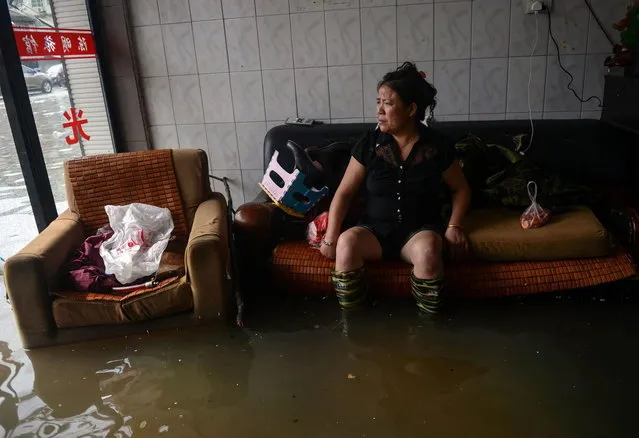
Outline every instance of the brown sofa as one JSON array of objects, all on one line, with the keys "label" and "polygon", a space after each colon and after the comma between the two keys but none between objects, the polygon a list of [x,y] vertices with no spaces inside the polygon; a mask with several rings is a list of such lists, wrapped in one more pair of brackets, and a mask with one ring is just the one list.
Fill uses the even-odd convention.
[{"label": "brown sofa", "polygon": [[[555,214],[549,225],[535,230],[522,230],[519,219],[521,211],[497,207],[471,209],[465,223],[473,254],[473,260],[460,263],[445,262],[448,289],[453,296],[475,298],[538,293],[580,288],[626,279],[635,275],[636,235],[638,217],[632,208],[634,200],[632,186],[639,186],[634,172],[636,136],[598,121],[536,121],[536,141],[527,158],[543,168],[565,175],[575,176],[607,193],[605,206],[595,212],[592,207],[576,206]],[[268,276],[271,285],[279,290],[303,294],[332,294],[330,274],[333,264],[304,242],[305,221],[289,217],[263,196],[259,199],[241,206],[236,214],[235,233],[243,272],[251,272],[251,278]],[[312,127],[280,126],[271,129],[264,140],[264,157],[265,169],[275,149],[285,158],[287,153],[283,146],[287,140],[292,140],[305,147],[321,146],[338,141],[353,141],[374,124],[346,124],[342,125],[317,125]],[[529,132],[529,122],[508,121],[504,122],[457,122],[439,123],[436,127],[457,141],[468,133],[479,135],[487,141],[507,145],[515,135]],[[368,265],[373,293],[396,295],[411,295],[408,280],[410,266],[401,262],[382,262]]]},{"label": "brown sofa", "polygon": [[[205,321],[216,321],[225,316],[229,300],[229,279],[228,230],[226,202],[221,194],[212,192],[209,184],[207,155],[201,150],[161,150],[87,157],[65,163],[65,181],[69,208],[21,251],[6,261],[5,283],[24,346],[28,348],[142,331],[158,327],[169,327]],[[170,209],[174,223],[174,236],[163,256],[160,269],[165,275],[156,287],[121,295],[79,292],[67,289],[65,267],[72,252],[82,244],[83,240],[109,221],[103,207],[108,204],[123,205],[139,202]]]}]

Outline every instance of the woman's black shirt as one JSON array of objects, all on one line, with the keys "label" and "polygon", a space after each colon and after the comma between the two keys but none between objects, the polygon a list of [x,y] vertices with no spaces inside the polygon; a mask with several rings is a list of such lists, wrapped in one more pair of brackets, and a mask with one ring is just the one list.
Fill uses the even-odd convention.
[{"label": "woman's black shirt", "polygon": [[352,156],[366,168],[366,214],[361,224],[381,227],[390,232],[394,227],[406,230],[417,230],[425,226],[430,226],[442,223],[441,210],[442,173],[453,163],[455,157],[453,143],[447,137],[420,123],[419,137],[406,160],[402,162],[399,148],[393,137],[382,132],[377,128],[366,133],[353,148]]}]

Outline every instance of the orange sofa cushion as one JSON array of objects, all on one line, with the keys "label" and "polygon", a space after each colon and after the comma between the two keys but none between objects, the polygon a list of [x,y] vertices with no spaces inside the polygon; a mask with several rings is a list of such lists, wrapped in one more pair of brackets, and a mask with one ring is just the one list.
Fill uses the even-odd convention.
[{"label": "orange sofa cushion", "polygon": [[[456,297],[475,298],[493,297],[539,293],[587,287],[629,278],[636,273],[632,258],[625,252],[621,250],[606,257],[553,261],[529,262],[495,262],[477,261],[465,263],[447,263],[445,267],[446,285],[447,291]],[[312,248],[304,241],[288,241],[280,244],[274,249],[272,265],[272,283],[282,290],[290,290],[295,293],[329,295],[334,294],[331,282],[331,271],[335,263],[323,257],[318,250]],[[397,261],[386,261],[366,265],[372,294],[410,296],[409,276],[411,268],[408,264]]]}]

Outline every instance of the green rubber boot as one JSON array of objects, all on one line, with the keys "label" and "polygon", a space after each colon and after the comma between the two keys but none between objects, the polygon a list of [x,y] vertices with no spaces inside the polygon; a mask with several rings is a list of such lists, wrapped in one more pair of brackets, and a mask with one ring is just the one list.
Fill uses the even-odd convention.
[{"label": "green rubber boot", "polygon": [[351,309],[356,307],[363,303],[366,298],[368,290],[368,285],[365,276],[366,272],[363,267],[356,270],[348,271],[332,271],[332,283],[337,295],[338,301],[340,305],[343,309]]},{"label": "green rubber boot", "polygon": [[413,274],[411,274],[411,289],[417,305],[419,309],[427,314],[432,315],[436,314],[442,307],[442,293],[444,285],[444,281],[443,278],[426,279],[419,279]]}]

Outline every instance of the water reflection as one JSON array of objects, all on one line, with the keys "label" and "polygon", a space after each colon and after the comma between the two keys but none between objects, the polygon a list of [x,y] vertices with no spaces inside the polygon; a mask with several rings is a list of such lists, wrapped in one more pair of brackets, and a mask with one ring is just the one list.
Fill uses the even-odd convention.
[{"label": "water reflection", "polygon": [[[272,303],[248,313],[246,330],[216,331],[207,328],[173,331],[24,352],[14,340],[0,343],[0,437],[155,437],[159,436],[288,437],[410,437],[415,436],[454,437],[634,437],[634,410],[639,400],[634,341],[639,334],[638,300],[550,300],[539,303],[523,301],[466,306],[443,318],[428,320],[419,319],[410,300],[386,301],[343,317],[332,300],[308,300]],[[0,306],[0,334],[13,333],[6,314]]]},{"label": "water reflection", "polygon": [[129,433],[123,433],[114,429],[114,423],[108,414],[99,413],[96,406],[93,406],[85,412],[76,416],[64,418],[58,418],[53,410],[48,407],[42,408],[26,419],[15,429],[7,434],[8,438],[19,437],[35,437],[42,438],[65,437],[74,438],[89,437],[104,437],[108,436],[119,437],[128,437],[133,436]]},{"label": "water reflection", "polygon": [[0,423],[0,432],[14,429],[19,422],[17,410],[18,400],[18,395],[13,387],[13,383],[18,373],[22,367],[22,364],[11,359],[11,352],[7,343],[0,340],[0,419],[3,419]]},{"label": "water reflection", "polygon": [[[173,336],[146,336],[127,341],[127,356],[113,357],[121,348],[117,341],[88,344],[77,347],[60,347],[26,352],[26,366],[12,359],[6,343],[1,343],[0,381],[4,382],[0,395],[4,400],[1,406],[2,422],[8,437],[108,437],[155,436],[162,432],[179,431],[179,436],[199,436],[195,427],[208,419],[211,411],[220,407],[234,405],[246,397],[248,386],[248,375],[253,355],[246,335],[240,332],[221,335],[193,331],[180,334],[187,338],[178,340]],[[17,375],[21,375],[21,382],[14,382]],[[29,377],[34,378],[29,386]]]},{"label": "water reflection", "polygon": [[[464,386],[476,379],[480,379],[490,370],[484,363],[467,360],[450,351],[446,356],[428,345],[429,342],[440,343],[441,333],[446,333],[448,329],[445,316],[432,318],[428,316],[419,315],[415,309],[407,308],[394,309],[384,313],[385,318],[380,318],[372,320],[368,309],[358,309],[354,311],[342,311],[340,324],[343,336],[348,339],[352,349],[350,359],[356,362],[362,361],[371,363],[380,373],[380,381],[385,391],[378,402],[398,436],[409,436],[420,430],[427,432],[433,409],[437,409],[443,397],[457,392]],[[389,324],[395,336],[388,336]]]}]

